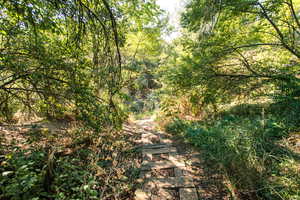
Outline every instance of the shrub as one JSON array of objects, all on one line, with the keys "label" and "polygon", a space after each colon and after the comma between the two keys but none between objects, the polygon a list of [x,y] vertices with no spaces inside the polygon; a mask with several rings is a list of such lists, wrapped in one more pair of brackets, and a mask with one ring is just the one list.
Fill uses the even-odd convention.
[{"label": "shrub", "polygon": [[[293,111],[288,115],[282,115],[288,111],[281,108],[281,113],[277,110],[273,111],[269,109],[267,116],[262,116],[255,113],[251,115],[237,114],[233,115],[228,112],[219,116],[213,120],[194,122],[177,119],[165,127],[167,131],[183,137],[188,142],[205,151],[205,158],[215,163],[220,172],[226,174],[231,184],[238,189],[238,196],[242,199],[300,199],[299,190],[295,188],[300,188],[299,175],[299,161],[299,157],[288,148],[281,144],[282,140],[288,136],[289,131],[298,129],[296,121],[300,120]],[[289,117],[294,114],[294,118]]]}]

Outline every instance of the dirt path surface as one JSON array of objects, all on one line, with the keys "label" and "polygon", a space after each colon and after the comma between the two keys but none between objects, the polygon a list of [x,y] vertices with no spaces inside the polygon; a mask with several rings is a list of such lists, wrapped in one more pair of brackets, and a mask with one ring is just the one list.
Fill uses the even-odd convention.
[{"label": "dirt path surface", "polygon": [[201,153],[194,151],[190,147],[179,140],[174,139],[170,134],[156,130],[154,120],[150,118],[148,119],[136,121],[135,130],[138,130],[141,134],[141,138],[139,142],[141,146],[143,159],[142,160],[141,170],[139,182],[141,183],[141,187],[135,193],[135,200],[194,200],[203,199],[208,200],[212,199],[216,200],[221,199],[229,199],[226,191],[222,183],[222,179],[219,175],[212,173],[208,166],[205,165],[201,159]]}]

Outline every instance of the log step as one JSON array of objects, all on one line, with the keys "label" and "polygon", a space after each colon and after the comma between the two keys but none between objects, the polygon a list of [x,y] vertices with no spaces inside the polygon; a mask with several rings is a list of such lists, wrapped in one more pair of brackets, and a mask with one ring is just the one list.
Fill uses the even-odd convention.
[{"label": "log step", "polygon": [[167,148],[172,147],[172,145],[163,143],[158,143],[160,144],[147,144],[143,145],[143,149],[152,149]]},{"label": "log step", "polygon": [[150,179],[146,182],[144,186],[146,190],[149,190],[151,188],[190,188],[194,187],[193,179],[188,177],[169,177],[165,178],[156,178]]},{"label": "log step", "polygon": [[160,154],[169,153],[173,153],[177,151],[175,147],[170,147],[168,148],[164,147],[166,148],[151,149],[144,149],[142,150],[143,154]]},{"label": "log step", "polygon": [[151,162],[145,161],[144,160],[143,165],[141,169],[142,171],[146,170],[157,169],[172,168],[176,168],[176,167],[180,168],[185,166],[186,165],[182,162],[174,161],[159,161],[155,162],[149,161]]},{"label": "log step", "polygon": [[180,188],[179,190],[180,200],[198,200],[197,190],[194,188]]}]

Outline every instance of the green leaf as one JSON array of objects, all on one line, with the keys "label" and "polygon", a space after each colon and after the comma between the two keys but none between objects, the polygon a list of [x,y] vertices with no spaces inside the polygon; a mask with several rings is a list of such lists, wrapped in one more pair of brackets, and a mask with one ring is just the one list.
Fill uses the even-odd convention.
[{"label": "green leaf", "polygon": [[14,173],[14,171],[6,171],[2,173],[2,176],[7,176]]}]

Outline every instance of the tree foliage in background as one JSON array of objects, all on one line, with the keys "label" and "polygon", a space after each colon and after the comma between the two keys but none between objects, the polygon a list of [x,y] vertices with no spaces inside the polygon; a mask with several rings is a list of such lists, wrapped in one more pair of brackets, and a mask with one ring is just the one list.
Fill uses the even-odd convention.
[{"label": "tree foliage in background", "polygon": [[138,20],[139,13],[146,11],[151,12],[153,1],[112,1],[108,2],[104,0],[88,1],[37,1],[1,1],[1,81],[1,116],[9,118],[19,109],[26,109],[32,111],[39,111],[50,117],[56,117],[67,112],[76,113],[79,117],[91,122],[106,118],[105,123],[114,123],[115,119],[120,118],[118,109],[113,101],[122,86],[122,64],[120,48],[124,45],[126,33],[131,25],[133,18],[139,26],[145,25],[144,21],[140,22],[142,18]]},{"label": "tree foliage in background", "polygon": [[[144,78],[143,74],[153,74],[149,69],[156,64],[156,58],[160,53],[161,30],[165,24],[160,22],[162,12],[156,4],[156,0],[14,0],[10,1],[0,0],[0,130],[0,199],[128,199],[133,199],[137,185],[139,152],[135,148],[138,135],[134,135],[119,129],[126,116],[126,107],[123,103],[131,84],[135,85]],[[19,124],[15,124],[19,118],[20,114],[26,114],[30,117],[37,115],[41,121],[21,120]],[[136,69],[132,70],[130,65],[135,65]],[[70,120],[77,123],[64,123]],[[144,91],[143,87],[136,89]],[[32,122],[29,126],[26,122]]]},{"label": "tree foliage in background", "polygon": [[300,64],[299,60],[300,45],[299,41],[300,27],[300,0],[190,0],[182,16],[181,21],[184,28],[182,37],[174,41],[170,52],[168,61],[161,69],[163,86],[162,93],[162,111],[174,121],[166,123],[166,115],[159,116],[161,123],[165,125],[166,130],[180,137],[189,144],[204,152],[203,158],[207,159],[214,172],[219,172],[224,178],[225,187],[230,191],[232,199],[299,199],[299,130]]},{"label": "tree foliage in background", "polygon": [[[68,112],[74,113],[79,117],[94,127],[100,122],[100,125],[117,123],[118,112],[113,99],[120,89],[121,69],[120,45],[122,45],[122,28],[121,11],[118,6],[117,2],[95,1],[24,1],[1,1],[1,16],[0,20],[1,26],[1,83],[0,87],[1,91],[1,116],[6,117],[12,116],[17,109],[26,109],[30,111],[38,111],[49,117],[58,117]],[[120,27],[116,26],[120,21]]]},{"label": "tree foliage in background", "polygon": [[180,64],[175,67],[169,67],[167,74],[167,82],[175,88],[180,88],[189,94],[190,99],[196,103],[206,105],[223,102],[230,102],[236,97],[243,97],[253,94],[279,93],[278,97],[285,98],[299,98],[299,60],[300,56],[299,51],[299,33],[300,29],[299,16],[299,10],[300,2],[295,0],[280,0],[276,1],[270,0],[263,1],[253,0],[231,0],[219,1],[193,0],[188,3],[185,11],[182,16],[182,25],[186,28],[187,32],[181,40],[181,45],[184,50],[180,57]]},{"label": "tree foliage in background", "polygon": [[157,100],[153,91],[160,86],[158,82],[156,72],[162,61],[162,54],[164,51],[166,44],[162,37],[162,35],[166,32],[168,27],[166,18],[163,16],[164,12],[156,5],[152,4],[153,9],[143,13],[135,22],[126,36],[127,40],[125,45],[122,49],[122,53],[124,61],[124,73],[123,73],[125,81],[124,88],[124,92],[127,98],[125,102],[128,106],[129,110],[138,113],[144,111],[152,111],[155,107],[155,103]]}]

